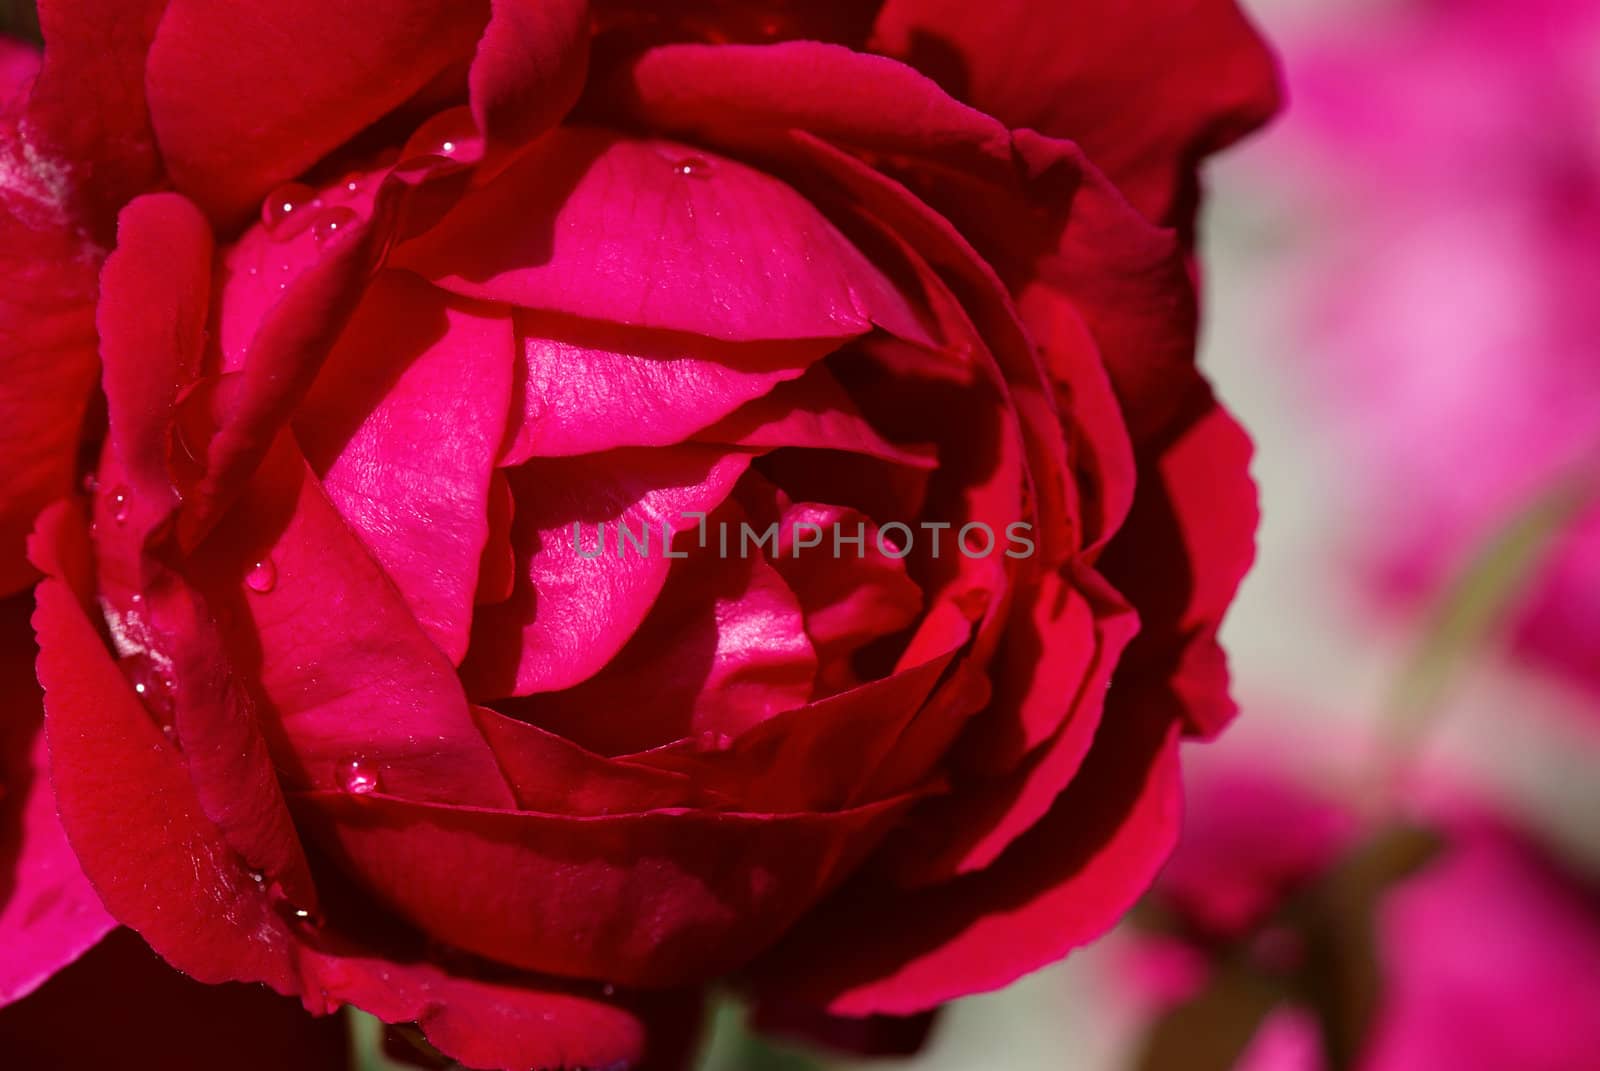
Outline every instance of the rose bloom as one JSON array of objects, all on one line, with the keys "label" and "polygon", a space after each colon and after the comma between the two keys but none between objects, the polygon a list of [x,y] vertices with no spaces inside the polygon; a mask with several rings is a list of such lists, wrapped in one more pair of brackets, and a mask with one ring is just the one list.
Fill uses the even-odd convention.
[{"label": "rose bloom", "polygon": [[[417,1021],[434,1046],[469,1066],[672,1066],[689,1052],[707,985],[724,979],[750,996],[763,1023],[858,1040],[1049,963],[1108,928],[1147,885],[1172,845],[1179,817],[1179,739],[1216,733],[1233,713],[1216,628],[1251,555],[1256,513],[1245,438],[1195,371],[1192,235],[1197,161],[1264,120],[1275,100],[1271,61],[1226,1],[1065,9],[1013,4],[546,3],[45,3],[45,64],[7,150],[5,248],[26,269],[6,359],[40,380],[0,397],[40,427],[6,448],[50,465],[4,505],[25,529],[39,487],[61,497],[35,521],[36,625],[54,799],[74,854],[109,914],[194,980],[260,982],[321,1014],[351,1003],[391,1022]],[[74,327],[93,316],[104,402],[77,388],[79,336],[45,336],[27,310],[51,294]],[[92,309],[68,292],[57,247],[101,271]],[[779,536],[747,554],[720,548],[715,532],[776,525]]]},{"label": "rose bloom", "polygon": [[[1315,196],[1295,213],[1312,227],[1300,285],[1308,291],[1302,351],[1319,359],[1310,369],[1324,413],[1367,484],[1354,540],[1377,595],[1391,607],[1415,606],[1438,591],[1496,531],[1554,485],[1594,468],[1600,455],[1600,303],[1600,258],[1600,83],[1594,59],[1600,44],[1600,7],[1580,0],[1465,0],[1459,3],[1406,2],[1354,19],[1336,5],[1329,11],[1336,25],[1311,25],[1283,42],[1295,108],[1270,165]],[[1512,633],[1519,651],[1583,684],[1600,687],[1600,498],[1590,482],[1590,503],[1566,530],[1528,593]]]},{"label": "rose bloom", "polygon": [[[1587,1071],[1600,1040],[1600,903],[1591,884],[1561,865],[1525,831],[1460,798],[1426,803],[1444,839],[1435,857],[1381,891],[1376,903],[1373,935],[1379,974],[1371,1029],[1354,1065],[1361,1071],[1413,1071],[1420,1068],[1455,1068],[1464,1071]],[[1295,965],[1296,942],[1286,939],[1273,915],[1325,877],[1341,854],[1353,849],[1363,835],[1363,823],[1347,805],[1262,767],[1237,765],[1209,770],[1191,786],[1189,819],[1182,841],[1150,898],[1181,935],[1145,939],[1127,963],[1145,1001],[1181,1001],[1207,982],[1218,949],[1243,947],[1270,972]],[[1316,1020],[1307,1008],[1285,1001],[1269,1012],[1236,1065],[1239,1071],[1320,1071],[1327,1066]],[[1341,979],[1326,978],[1312,992],[1338,991]],[[1356,930],[1343,929],[1347,947],[1357,942]]]}]

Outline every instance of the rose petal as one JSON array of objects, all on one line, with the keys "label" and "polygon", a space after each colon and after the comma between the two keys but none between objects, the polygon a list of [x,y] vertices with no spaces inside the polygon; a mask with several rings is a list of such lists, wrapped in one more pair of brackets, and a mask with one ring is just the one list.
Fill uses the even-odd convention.
[{"label": "rose petal", "polygon": [[[772,563],[797,598],[804,611],[806,632],[815,646],[825,688],[834,692],[855,683],[855,673],[848,660],[854,653],[871,642],[893,634],[915,622],[924,604],[921,589],[907,575],[903,560],[883,553],[879,527],[856,510],[810,503],[792,505],[779,520],[779,544]],[[820,546],[797,551],[794,545],[797,524],[812,524],[826,534]],[[863,541],[858,546],[835,540],[836,534]]]},{"label": "rose petal", "polygon": [[804,704],[811,697],[818,660],[804,629],[801,607],[781,577],[757,550],[738,543],[742,511],[722,510],[709,522],[707,545],[689,550],[689,558],[675,567],[654,606],[629,643],[598,675],[570,689],[536,695],[516,705],[516,712],[543,727],[606,755],[641,751],[687,737],[732,738],[784,709]]},{"label": "rose petal", "polygon": [[26,623],[32,599],[20,596],[0,604],[0,686],[7,698],[6,713],[0,720],[0,943],[7,951],[0,959],[0,1007],[24,997],[99,941],[115,925],[86,881],[61,828],[50,782],[38,689],[33,672],[34,645]]},{"label": "rose petal", "polygon": [[1249,476],[1250,439],[1234,420],[1212,400],[1200,382],[1199,412],[1174,429],[1169,445],[1142,465],[1139,489],[1128,522],[1108,548],[1100,566],[1108,579],[1134,603],[1143,628],[1123,659],[1128,680],[1162,681],[1185,710],[1190,731],[1205,738],[1217,734],[1237,710],[1229,692],[1226,658],[1216,636],[1224,614],[1255,555],[1254,535],[1259,515],[1255,487]]},{"label": "rose petal", "polygon": [[[489,185],[470,194],[434,230],[396,250],[394,262],[463,295],[605,321],[692,333],[725,340],[849,338],[884,323],[912,335],[925,334],[903,296],[813,206],[786,185],[745,165],[673,142],[626,139],[594,129],[563,127],[543,138]],[[507,217],[527,221],[520,227],[500,225]]]},{"label": "rose petal", "polygon": [[[593,675],[625,645],[659,595],[670,566],[664,533],[694,528],[698,522],[684,513],[709,513],[727,496],[750,459],[709,447],[683,446],[654,450],[623,450],[571,459],[537,459],[509,472],[518,507],[512,535],[521,570],[510,600],[480,609],[474,622],[473,643],[461,671],[471,693],[482,698],[550,691],[570,686]],[[650,553],[615,553],[624,528],[634,539],[649,541]],[[598,547],[603,523],[606,550]]]},{"label": "rose petal", "polygon": [[118,212],[129,199],[158,185],[162,169],[146,107],[145,60],[168,0],[132,0],[109,7],[89,0],[43,0],[37,5],[41,30],[47,47],[44,64],[29,103],[27,125],[30,158],[40,166],[38,173],[71,180],[57,186],[58,202],[72,221],[83,225],[97,242],[110,246]]},{"label": "rose petal", "polygon": [[[179,389],[199,375],[211,292],[212,233],[204,218],[190,202],[176,194],[151,194],[132,201],[119,216],[118,248],[106,259],[97,314],[109,424],[109,446],[122,477],[132,484],[123,526],[113,534],[120,541],[138,530],[140,539],[177,504],[169,457]],[[131,550],[142,553],[142,543]]]},{"label": "rose petal", "polygon": [[1196,162],[1264,123],[1279,106],[1278,77],[1272,57],[1232,0],[1174,0],[1136,7],[1102,5],[1089,12],[1058,5],[1045,11],[1020,0],[977,8],[960,0],[889,0],[880,11],[873,35],[874,47],[920,68],[957,97],[1014,128],[1026,128],[1079,143],[1151,219],[1174,224],[1193,209]]},{"label": "rose petal", "polygon": [[[1008,129],[995,119],[957,101],[928,78],[901,62],[815,41],[795,41],[767,46],[672,44],[650,49],[625,71],[618,102],[652,128],[690,134],[713,141],[751,139],[786,130],[804,130],[833,144],[889,152],[933,152],[961,171],[994,171],[1009,154]],[[869,109],[858,106],[862,98],[873,102]]]},{"label": "rose petal", "polygon": [[504,464],[514,465],[535,456],[561,456],[603,451],[621,446],[660,446],[680,442],[746,403],[769,393],[780,382],[795,378],[834,347],[835,339],[730,344],[690,334],[633,330],[614,325],[523,311],[516,318],[527,366],[521,371],[525,400]]},{"label": "rose petal", "polygon": [[32,44],[0,36],[0,117],[10,118],[20,114],[40,68],[42,57],[41,51]]},{"label": "rose petal", "polygon": [[782,813],[836,810],[873,797],[871,779],[907,728],[929,714],[929,697],[957,654],[953,649],[932,660],[778,714],[731,741],[727,749],[710,751],[687,745],[661,748],[628,757],[628,762],[658,770],[682,773],[703,791],[738,801],[743,808]]},{"label": "rose petal", "polygon": [[592,815],[636,812],[702,804],[714,797],[683,775],[608,758],[587,750],[567,738],[485,707],[474,707],[474,713],[515,792],[520,809],[567,815]]},{"label": "rose petal", "polygon": [[[303,824],[345,868],[401,915],[441,940],[501,962],[544,972],[655,988],[697,982],[726,973],[772,942],[797,916],[844,877],[902,814],[909,801],[904,797],[832,814],[766,815],[684,810],[585,818],[447,807],[370,794],[317,793],[301,796],[298,810]],[[492,886],[461,881],[462,874],[497,874]]]},{"label": "rose petal", "polygon": [[491,474],[488,501],[488,532],[479,566],[479,577],[475,600],[478,604],[492,604],[509,598],[515,586],[516,570],[515,552],[511,542],[511,532],[515,514],[515,501],[509,482],[503,472],[496,470]]},{"label": "rose petal", "polygon": [[922,469],[937,467],[935,452],[923,445],[901,445],[888,442],[861,413],[825,363],[811,365],[800,378],[776,384],[773,389],[696,434],[698,441],[726,443],[757,449],[795,447],[845,451]]},{"label": "rose petal", "polygon": [[[14,111],[0,108],[0,272],[8,279],[0,300],[0,598],[27,585],[35,578],[25,559],[25,544],[35,516],[47,503],[69,492],[77,459],[78,439],[97,368],[94,334],[94,300],[97,270],[96,251],[75,226],[74,190],[56,166],[19,134]],[[7,75],[24,77],[37,63],[36,52],[16,46],[16,67]]]},{"label": "rose petal", "polygon": [[166,166],[176,185],[220,222],[239,222],[275,186],[301,175],[316,161],[422,89],[446,67],[467,57],[488,19],[484,4],[411,0],[379,10],[362,5],[327,5],[304,0],[286,0],[269,8],[231,0],[169,0],[150,51],[147,77],[151,119]]},{"label": "rose petal", "polygon": [[472,307],[402,273],[383,273],[373,282],[294,419],[296,434],[328,497],[398,587],[419,624],[454,664],[465,654],[478,578],[477,567],[488,543],[490,478],[503,436],[511,389],[512,337],[509,317],[501,310]]},{"label": "rose petal", "polygon": [[[87,874],[116,917],[140,932],[172,965],[201,982],[263,981],[282,994],[301,994],[310,1008],[328,1012],[347,1000],[390,1022],[419,1021],[434,1045],[473,1066],[502,1067],[629,1063],[643,1067],[680,1068],[692,1044],[695,993],[670,994],[654,1000],[621,996],[608,999],[528,976],[486,980],[455,974],[408,956],[400,959],[284,919],[290,913],[255,882],[201,813],[179,756],[162,738],[111,661],[74,595],[61,579],[42,583],[34,623],[41,637],[40,661],[62,821]],[[44,531],[39,559],[48,572],[60,571],[47,552],[63,534],[56,523]]]},{"label": "rose petal", "polygon": [[294,976],[284,934],[286,926],[199,807],[180,756],[166,742],[106,652],[94,628],[63,580],[51,578],[40,584],[34,622],[40,645],[39,675],[45,689],[52,772],[62,824],[85,871],[111,915],[141,933],[185,972],[208,983],[244,978],[265,981],[281,992],[292,992]]},{"label": "rose petal", "polygon": [[[875,863],[906,887],[931,884],[984,869],[1047,815],[1080,770],[1097,738],[1112,672],[1138,625],[1135,615],[1100,581],[1088,599],[1056,578],[1044,584],[1029,613],[1009,626],[993,670],[997,692],[955,749],[956,764],[966,769],[953,775],[951,793],[915,811]],[[1031,736],[1043,736],[1039,745],[1023,762],[1019,753],[1029,748]]]},{"label": "rose petal", "polygon": [[491,18],[477,46],[469,74],[471,111],[491,154],[506,155],[529,142],[562,119],[581,94],[587,73],[591,16],[587,0],[491,0]]},{"label": "rose petal", "polygon": [[392,793],[505,807],[513,801],[491,753],[475,724],[450,663],[417,624],[404,600],[331,503],[286,434],[192,561],[194,581],[228,611],[221,615],[230,651],[259,651],[259,684],[269,705],[268,736],[279,768],[302,784],[336,788],[352,761],[365,764]]},{"label": "rose petal", "polygon": [[[938,886],[912,892],[853,883],[812,914],[750,970],[757,990],[819,1006],[836,1016],[912,1015],[954,998],[999,987],[1062,956],[1108,929],[1146,888],[1176,841],[1181,794],[1174,718],[1167,712],[1125,708],[1109,713],[1085,765],[1045,818],[985,870]],[[843,941],[856,952],[847,958],[835,954]]]}]

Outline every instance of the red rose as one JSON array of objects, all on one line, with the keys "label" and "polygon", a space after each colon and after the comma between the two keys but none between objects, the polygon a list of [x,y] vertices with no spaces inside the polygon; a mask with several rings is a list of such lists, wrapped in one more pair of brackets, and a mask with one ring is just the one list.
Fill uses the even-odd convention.
[{"label": "red rose", "polygon": [[261,981],[322,1013],[350,1002],[390,1021],[416,1020],[439,1049],[473,1067],[670,1065],[688,1050],[703,988],[731,978],[776,1028],[916,1015],[1049,963],[1110,926],[1153,877],[1176,833],[1179,735],[1214,733],[1232,713],[1215,629],[1250,556],[1255,512],[1246,441],[1195,371],[1190,251],[1195,161],[1261,120],[1273,105],[1270,63],[1230,3],[1072,13],[949,4],[540,4],[264,5],[172,0],[109,12],[45,11],[49,60],[33,104],[76,86],[143,87],[147,108],[98,110],[92,139],[40,119],[40,145],[55,147],[87,213],[115,205],[142,162],[156,163],[120,215],[96,310],[108,428],[89,496],[52,506],[35,532],[38,632],[56,800],[74,850],[110,913],[195,979]]}]

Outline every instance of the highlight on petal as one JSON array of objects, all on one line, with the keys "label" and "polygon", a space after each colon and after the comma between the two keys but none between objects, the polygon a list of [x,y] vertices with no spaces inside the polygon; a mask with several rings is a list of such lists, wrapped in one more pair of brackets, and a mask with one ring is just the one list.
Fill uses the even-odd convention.
[{"label": "highlight on petal", "polygon": [[524,398],[503,463],[512,466],[530,458],[600,452],[622,446],[664,446],[683,441],[744,404],[769,394],[779,383],[796,378],[838,345],[834,338],[730,343],[686,333],[631,329],[619,325],[519,310],[516,320],[524,361],[518,372]]},{"label": "highlight on petal", "polygon": [[[591,319],[730,340],[850,338],[882,322],[915,334],[916,315],[900,292],[819,211],[783,182],[743,164],[674,142],[625,138],[593,128],[561,127],[541,139],[489,184],[470,193],[432,231],[396,249],[393,262],[462,295]],[[517,228],[502,225],[510,217],[523,221]]]},{"label": "highlight on petal", "polygon": [[[58,165],[47,159],[19,132],[17,113],[0,106],[0,270],[7,282],[0,290],[0,597],[21,589],[37,577],[26,562],[25,545],[36,515],[49,503],[71,491],[80,435],[97,371],[94,307],[99,255],[78,224],[80,211]],[[38,58],[32,50],[17,47],[16,59],[7,60],[8,76],[29,80]]]},{"label": "highlight on petal", "polygon": [[372,282],[308,395],[295,412],[295,432],[331,503],[353,528],[399,590],[418,622],[453,663],[465,654],[478,579],[477,566],[488,542],[490,482],[502,441],[510,398],[513,354],[510,318],[502,311],[451,298],[405,273],[383,273]]}]

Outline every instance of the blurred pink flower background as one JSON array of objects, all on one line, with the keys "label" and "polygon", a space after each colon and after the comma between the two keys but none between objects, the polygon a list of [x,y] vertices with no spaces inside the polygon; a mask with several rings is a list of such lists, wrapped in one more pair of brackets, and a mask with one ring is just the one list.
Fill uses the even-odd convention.
[{"label": "blurred pink flower background", "polygon": [[[1295,104],[1264,166],[1305,186],[1328,221],[1300,283],[1310,377],[1327,403],[1339,440],[1370,481],[1350,506],[1367,514],[1356,524],[1369,583],[1400,606],[1433,596],[1495,530],[1555,483],[1592,469],[1600,446],[1600,5],[1586,0],[1420,0],[1280,37]],[[1562,540],[1524,599],[1515,632],[1520,649],[1600,688],[1600,509],[1592,504]]]},{"label": "blurred pink flower background", "polygon": [[[1206,236],[1235,256],[1212,274],[1214,375],[1262,440],[1265,563],[1232,628],[1245,731],[1193,763],[1185,839],[1148,901],[1147,925],[1113,961],[1127,1000],[1146,1009],[1120,1067],[1188,1067],[1151,1055],[1163,1024],[1176,1015],[1196,1066],[1214,1067],[1212,1043],[1249,1023],[1232,1066],[1245,1071],[1587,1071],[1600,1066],[1600,834],[1593,817],[1600,663],[1600,4],[1570,0],[1428,0],[1294,5],[1263,0],[1255,6],[1282,55],[1291,104],[1285,121],[1212,183],[1220,201]],[[1526,582],[1496,611],[1495,650],[1462,649],[1415,742],[1405,742],[1412,712],[1388,703],[1415,652],[1440,628],[1447,593],[1483,572],[1486,547],[1561,489],[1578,503],[1530,559]],[[1410,871],[1388,875],[1367,904],[1351,892],[1347,869],[1377,837],[1415,823],[1441,840],[1436,854]],[[1374,1007],[1362,1045],[1343,1055],[1328,1023],[1361,991]],[[1309,955],[1307,912],[1338,915],[1345,958],[1336,967]],[[1371,924],[1373,978],[1349,977],[1354,931]],[[1552,728],[1556,713],[1590,715],[1583,725]],[[1367,709],[1341,709],[1356,694]]]},{"label": "blurred pink flower background", "polygon": [[[1375,952],[1382,987],[1358,1066],[1362,1071],[1590,1071],[1600,1042],[1600,888],[1572,874],[1524,831],[1475,804],[1436,789],[1412,803],[1412,818],[1424,817],[1444,840],[1435,857],[1379,891],[1375,908]],[[1216,951],[1242,948],[1268,978],[1312,970],[1310,993],[1290,994],[1271,1009],[1236,1065],[1241,1071],[1331,1071],[1309,1002],[1338,997],[1339,980],[1321,975],[1283,916],[1287,905],[1323,885],[1371,832],[1350,806],[1321,788],[1283,779],[1262,763],[1242,765],[1236,755],[1230,768],[1215,768],[1192,785],[1189,832],[1150,900],[1179,934],[1145,941],[1129,964],[1141,998],[1169,1008],[1198,995],[1213,979]],[[1349,919],[1336,919],[1341,936],[1356,928]],[[1329,911],[1353,912],[1357,905],[1336,901]]]}]

